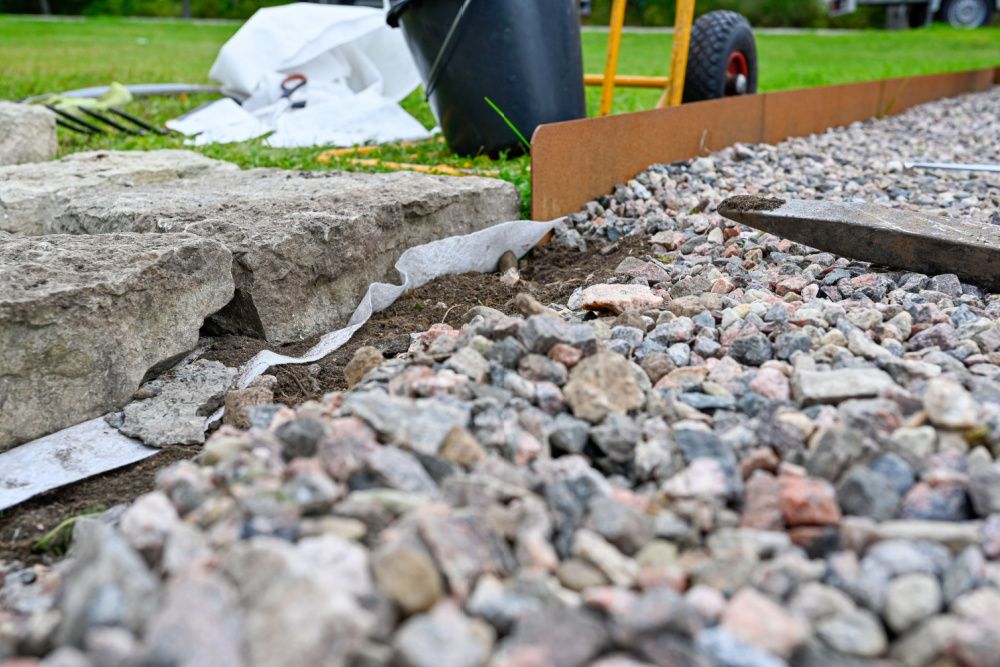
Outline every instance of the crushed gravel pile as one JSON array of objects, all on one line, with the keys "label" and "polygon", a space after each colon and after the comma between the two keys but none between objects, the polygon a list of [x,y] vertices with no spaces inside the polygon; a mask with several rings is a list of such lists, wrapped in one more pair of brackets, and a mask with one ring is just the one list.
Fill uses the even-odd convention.
[{"label": "crushed gravel pile", "polygon": [[[869,201],[983,222],[999,222],[1000,176],[902,170],[905,159],[1000,162],[1000,87],[990,92],[927,105],[900,115],[774,146],[739,146],[687,163],[656,166],[569,218],[553,242],[609,254],[634,235],[646,252],[621,261],[613,281],[583,286],[563,304],[543,304],[522,293],[506,311],[474,307],[458,329],[442,324],[414,334],[408,352],[386,360],[376,348],[360,348],[344,372],[351,388],[293,408],[269,403],[268,378],[227,398],[231,421],[208,440],[197,462],[181,462],[161,472],[156,491],[96,518],[77,520],[71,557],[51,567],[6,565],[0,597],[0,656],[42,656],[45,667],[125,665],[323,665],[429,667],[845,666],[990,667],[1000,664],[1000,300],[954,277],[882,270],[729,223],[713,211],[731,193]],[[516,267],[501,279],[517,284]]]}]

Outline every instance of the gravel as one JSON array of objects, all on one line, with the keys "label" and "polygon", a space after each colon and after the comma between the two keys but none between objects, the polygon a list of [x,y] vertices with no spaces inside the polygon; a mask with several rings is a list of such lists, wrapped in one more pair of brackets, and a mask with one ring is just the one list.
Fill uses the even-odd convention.
[{"label": "gravel", "polygon": [[539,304],[526,294],[514,301],[521,316],[476,308],[457,329],[442,323],[414,337],[409,352],[390,359],[363,347],[348,367],[351,389],[293,407],[257,404],[209,437],[197,462],[181,462],[160,472],[156,491],[96,519],[80,519],[68,559],[28,570],[2,563],[0,658],[23,655],[25,665],[113,664],[426,666],[847,665],[1000,665],[1000,460],[1000,298],[954,278],[879,269],[734,225],[715,214],[715,205],[733,193],[869,201],[996,223],[1000,179],[975,174],[903,171],[901,161],[920,156],[972,162],[1000,162],[999,88],[775,146],[737,146],[686,164],[657,165],[567,219],[553,241],[608,254],[629,233],[643,249],[600,285],[586,283],[564,304]]}]

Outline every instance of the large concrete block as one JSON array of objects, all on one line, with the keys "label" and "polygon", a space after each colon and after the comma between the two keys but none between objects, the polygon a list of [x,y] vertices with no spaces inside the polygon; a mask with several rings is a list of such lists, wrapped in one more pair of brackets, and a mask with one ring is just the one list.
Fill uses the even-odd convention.
[{"label": "large concrete block", "polygon": [[22,104],[0,101],[0,165],[12,165],[49,160],[55,156],[58,149],[55,116],[51,111],[41,106]]},{"label": "large concrete block", "polygon": [[[71,154],[56,161],[0,167],[0,230],[17,234],[34,235],[49,233],[58,225],[53,223],[64,213],[68,204],[83,193],[137,187],[159,182],[171,182],[176,187],[186,187],[179,180],[192,178],[209,173],[234,173],[240,170],[231,163],[207,158],[197,153],[181,150],[159,150],[155,151],[100,151]],[[0,144],[4,140],[0,131]],[[0,130],[4,124],[0,118]]]},{"label": "large concrete block", "polygon": [[165,367],[195,347],[204,318],[227,304],[233,296],[232,255],[220,242],[190,234],[112,234],[93,236],[14,237],[0,232],[0,452],[26,441],[125,406],[150,370]]},{"label": "large concrete block", "polygon": [[99,234],[122,231],[193,233],[221,241],[234,253],[235,300],[210,320],[216,330],[262,337],[273,343],[296,341],[344,325],[371,282],[393,278],[390,270],[402,252],[412,246],[453,235],[464,234],[519,217],[519,198],[513,185],[496,179],[436,177],[411,173],[376,174],[298,173],[267,168],[242,172],[207,172],[183,183],[164,181],[126,188],[116,183],[84,189],[62,203],[59,213],[49,218],[43,233]]}]

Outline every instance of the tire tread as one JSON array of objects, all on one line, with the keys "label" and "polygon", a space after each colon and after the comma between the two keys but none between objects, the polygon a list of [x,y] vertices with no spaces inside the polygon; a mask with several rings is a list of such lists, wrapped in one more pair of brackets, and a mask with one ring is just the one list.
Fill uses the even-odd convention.
[{"label": "tire tread", "polygon": [[711,99],[719,96],[713,88],[718,68],[722,66],[722,59],[728,59],[729,53],[724,53],[731,32],[739,26],[751,27],[745,16],[731,10],[717,10],[704,15],[694,22],[691,35],[683,98],[684,102]]}]

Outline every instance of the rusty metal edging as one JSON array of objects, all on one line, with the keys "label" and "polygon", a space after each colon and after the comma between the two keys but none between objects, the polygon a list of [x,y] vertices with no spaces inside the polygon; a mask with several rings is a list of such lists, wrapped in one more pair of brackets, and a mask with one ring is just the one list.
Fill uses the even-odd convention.
[{"label": "rusty metal edging", "polygon": [[532,138],[532,218],[545,221],[576,211],[586,202],[601,195],[653,164],[685,160],[719,150],[735,143],[775,143],[794,136],[803,136],[859,121],[899,113],[917,104],[985,89],[1000,82],[1000,67],[960,72],[918,76],[727,98],[661,109],[538,126]]}]

